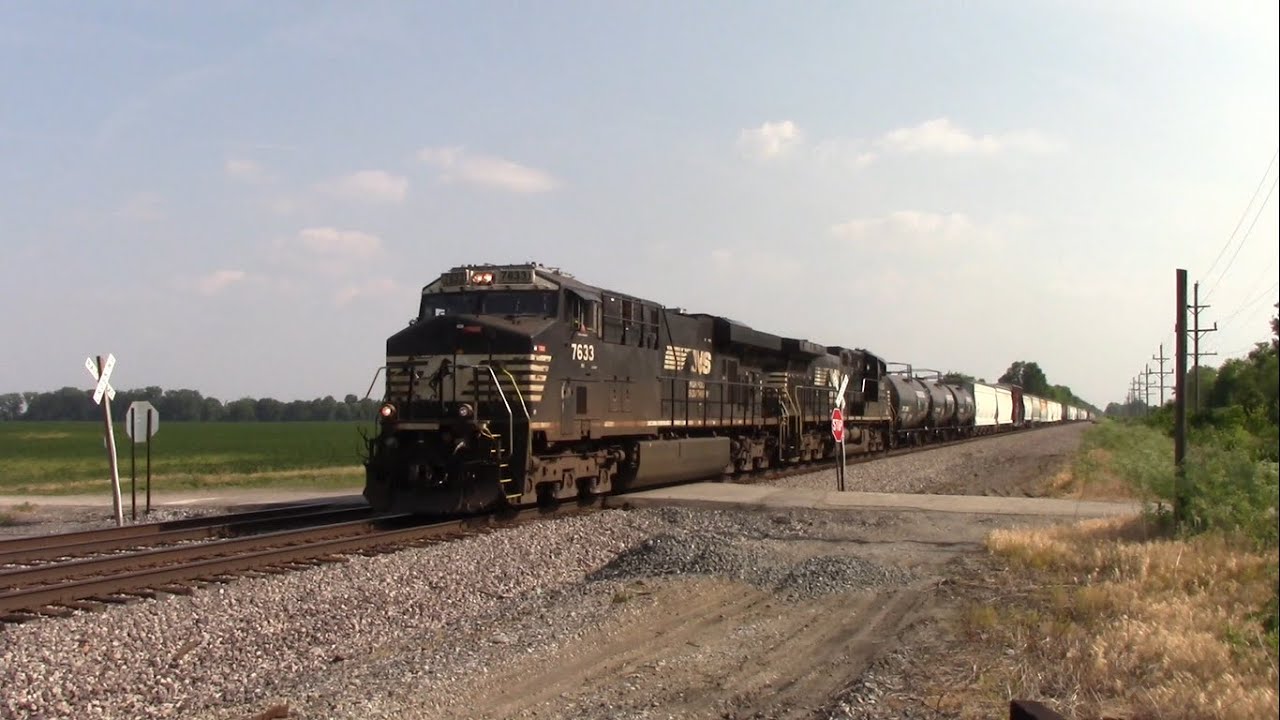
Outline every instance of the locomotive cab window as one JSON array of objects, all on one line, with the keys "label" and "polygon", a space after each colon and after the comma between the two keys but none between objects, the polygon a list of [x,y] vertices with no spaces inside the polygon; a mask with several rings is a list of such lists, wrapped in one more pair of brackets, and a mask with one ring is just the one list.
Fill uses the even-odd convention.
[{"label": "locomotive cab window", "polygon": [[419,319],[450,315],[491,315],[514,316],[556,317],[558,310],[557,293],[545,291],[484,291],[475,292],[427,294],[422,297]]},{"label": "locomotive cab window", "polygon": [[568,319],[576,330],[595,333],[599,333],[599,304],[572,292],[565,292],[568,309]]}]

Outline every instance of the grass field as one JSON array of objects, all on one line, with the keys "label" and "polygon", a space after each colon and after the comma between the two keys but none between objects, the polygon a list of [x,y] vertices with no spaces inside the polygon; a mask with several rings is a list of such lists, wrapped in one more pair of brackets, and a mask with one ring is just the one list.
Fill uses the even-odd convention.
[{"label": "grass field", "polygon": [[[340,422],[232,423],[175,422],[162,425],[152,441],[152,489],[206,488],[216,486],[255,487],[267,486],[332,488],[360,486],[363,478],[361,430],[371,430],[370,423]],[[101,423],[69,422],[0,422],[0,494],[55,494],[90,493],[110,489],[110,477]],[[130,467],[130,440],[117,424],[116,439],[121,479],[127,486]],[[139,483],[145,476],[145,444],[136,446]]]}]

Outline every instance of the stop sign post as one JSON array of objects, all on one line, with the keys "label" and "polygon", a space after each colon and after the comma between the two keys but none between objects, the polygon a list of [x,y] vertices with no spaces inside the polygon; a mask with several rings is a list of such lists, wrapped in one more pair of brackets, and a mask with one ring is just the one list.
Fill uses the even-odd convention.
[{"label": "stop sign post", "polygon": [[831,411],[831,432],[834,440],[839,444],[840,458],[840,462],[837,468],[837,483],[839,491],[845,491],[845,462],[846,458],[845,449],[845,432],[843,416],[842,410],[838,407]]},{"label": "stop sign post", "polygon": [[837,470],[837,483],[839,491],[845,491],[845,467],[846,463],[844,418],[842,409],[845,403],[845,394],[848,383],[848,375],[841,377],[834,399],[834,406],[830,416],[832,437],[839,444],[840,460]]},{"label": "stop sign post", "polygon": [[136,445],[142,442],[146,442],[146,505],[145,514],[149,515],[151,508],[151,437],[158,431],[159,421],[159,411],[148,401],[140,400],[130,404],[126,416],[126,431],[131,440],[131,476],[132,518],[136,521],[137,500],[136,483]]}]

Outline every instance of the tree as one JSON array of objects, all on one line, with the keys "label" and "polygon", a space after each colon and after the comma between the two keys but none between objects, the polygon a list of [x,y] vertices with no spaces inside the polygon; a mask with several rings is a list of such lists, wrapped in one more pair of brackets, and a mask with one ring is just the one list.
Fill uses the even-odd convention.
[{"label": "tree", "polygon": [[0,421],[20,419],[26,410],[26,403],[22,393],[7,393],[0,396]]},{"label": "tree", "polygon": [[1020,387],[1027,393],[1039,396],[1048,397],[1050,393],[1050,387],[1045,375],[1036,362],[1016,361],[1009,368],[999,379],[998,383],[1010,383]]},{"label": "tree", "polygon": [[231,421],[236,422],[249,422],[254,421],[258,418],[256,412],[257,402],[252,398],[244,397],[226,404],[226,418]]},{"label": "tree", "polygon": [[[1273,351],[1274,350],[1280,351],[1280,315],[1271,319],[1271,326],[1273,337],[1271,343]],[[1280,302],[1272,306],[1280,310]]]},{"label": "tree", "polygon": [[225,419],[226,411],[221,401],[213,397],[204,398],[201,414],[201,418],[205,421],[219,421]]},{"label": "tree", "polygon": [[949,371],[942,376],[941,383],[959,385],[971,384],[975,382],[974,376],[955,371]]}]

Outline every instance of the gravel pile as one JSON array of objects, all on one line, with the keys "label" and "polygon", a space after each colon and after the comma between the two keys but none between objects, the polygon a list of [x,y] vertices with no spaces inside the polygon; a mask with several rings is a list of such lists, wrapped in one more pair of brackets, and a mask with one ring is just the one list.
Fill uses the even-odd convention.
[{"label": "gravel pile", "polygon": [[[922,493],[1012,495],[1036,495],[1035,489],[1077,448],[1088,422],[985,438],[962,444],[847,465],[845,487],[850,491],[895,493]],[[772,481],[775,486],[832,490],[837,488],[836,471],[831,469]]]},{"label": "gravel pile", "polygon": [[805,559],[797,565],[790,561],[768,542],[749,541],[713,533],[679,531],[655,536],[624,552],[612,562],[589,576],[590,580],[621,580],[666,576],[714,576],[747,583],[791,597],[812,597],[818,595],[909,582],[912,576],[902,569],[885,566],[855,556],[822,556]]},{"label": "gravel pile", "polygon": [[209,586],[192,594],[0,629],[0,717],[6,718],[242,718],[286,702],[294,718],[396,718],[411,708],[425,718],[455,697],[450,688],[475,682],[514,654],[546,652],[592,629],[618,609],[612,598],[631,578],[663,569],[730,577],[795,594],[830,592],[904,580],[891,569],[849,557],[824,557],[806,562],[788,561],[786,549],[795,540],[838,532],[838,526],[810,513],[702,512],[669,508],[643,511],[608,511],[535,523],[434,546],[348,561],[300,572]]}]

